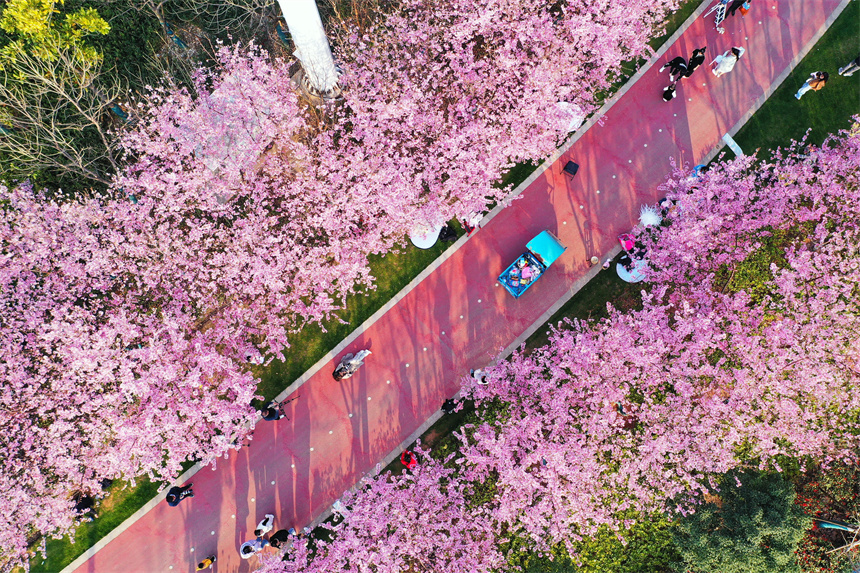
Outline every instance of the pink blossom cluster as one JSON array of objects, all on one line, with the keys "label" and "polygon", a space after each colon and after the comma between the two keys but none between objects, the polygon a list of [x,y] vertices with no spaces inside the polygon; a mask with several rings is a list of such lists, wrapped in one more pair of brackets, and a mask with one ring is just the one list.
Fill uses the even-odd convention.
[{"label": "pink blossom cluster", "polygon": [[270,62],[261,51],[221,48],[219,72],[200,70],[194,79],[195,97],[183,89],[156,89],[145,103],[139,127],[122,139],[130,164],[116,180],[117,193],[133,196],[137,205],[124,211],[128,239],[119,245],[125,258],[158,257],[156,264],[139,265],[134,280],[203,316],[228,354],[239,354],[250,338],[261,342],[272,355],[288,347],[287,332],[328,317],[358,285],[370,285],[367,254],[382,248],[371,228],[371,207],[355,201],[348,188],[330,180],[337,165],[333,157],[321,157],[306,109],[301,108],[283,62]]},{"label": "pink blossom cluster", "polygon": [[254,395],[255,381],[236,361],[218,350],[211,332],[193,327],[200,319],[168,296],[138,283],[137,271],[148,262],[146,258],[123,259],[121,245],[127,244],[128,234],[120,219],[105,218],[105,210],[133,209],[132,203],[114,204],[97,199],[57,202],[23,184],[15,189],[0,188],[4,215],[0,228],[3,258],[0,267],[0,343],[2,347],[0,402],[0,449],[3,453],[0,510],[5,518],[0,529],[0,543],[6,556],[25,556],[26,538],[36,530],[46,533],[65,532],[74,520],[72,492],[98,495],[102,478],[132,478],[143,474],[168,479],[178,474],[184,461],[191,459],[212,460],[232,444],[229,430],[244,427],[255,418],[249,404]]},{"label": "pink blossom cluster", "polygon": [[414,221],[443,221],[475,211],[484,211],[489,204],[503,200],[509,190],[495,185],[516,161],[540,161],[555,149],[571,122],[571,110],[584,116],[598,108],[600,96],[621,76],[621,63],[649,53],[647,42],[678,2],[650,3],[638,0],[548,3],[542,0],[476,2],[469,0],[404,0],[365,28],[348,21],[333,29],[346,106],[341,111],[343,133],[332,152],[340,156],[339,165],[343,177],[359,186],[352,190],[365,200],[377,202],[394,233],[410,228]]},{"label": "pink blossom cluster", "polygon": [[485,508],[469,506],[470,487],[444,461],[435,460],[418,449],[419,464],[413,469],[398,476],[385,473],[366,479],[342,499],[332,525],[324,525],[332,537],[331,542],[315,538],[310,549],[307,538],[300,540],[282,554],[265,559],[259,571],[301,573],[344,571],[391,573],[414,571],[463,571],[486,573],[497,570],[505,563],[497,545],[497,536],[491,515]]}]

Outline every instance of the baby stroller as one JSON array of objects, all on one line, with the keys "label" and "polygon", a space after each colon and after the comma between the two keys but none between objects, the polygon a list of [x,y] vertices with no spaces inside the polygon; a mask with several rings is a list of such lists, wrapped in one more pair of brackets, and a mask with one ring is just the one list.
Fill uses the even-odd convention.
[{"label": "baby stroller", "polygon": [[715,17],[715,26],[717,31],[722,34],[726,31],[721,25],[726,18],[727,8],[730,0],[719,0],[717,4],[704,14],[705,19],[706,18],[713,13],[716,12]]}]

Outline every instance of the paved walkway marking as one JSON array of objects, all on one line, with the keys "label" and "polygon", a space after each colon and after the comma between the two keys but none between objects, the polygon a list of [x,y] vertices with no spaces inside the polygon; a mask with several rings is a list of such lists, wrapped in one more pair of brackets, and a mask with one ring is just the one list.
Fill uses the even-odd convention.
[{"label": "paved walkway marking", "polygon": [[[288,405],[289,420],[258,425],[252,445],[219,461],[216,468],[191,469],[196,496],[171,509],[160,496],[64,571],[103,573],[120,572],[193,571],[196,559],[216,552],[221,571],[249,571],[257,560],[241,561],[236,550],[266,512],[276,513],[276,528],[317,523],[340,496],[382,460],[390,460],[436,418],[443,400],[459,391],[459,379],[469,368],[483,366],[502,350],[510,352],[543,323],[597,269],[588,262],[594,254],[602,259],[616,247],[616,236],[634,226],[640,204],[654,202],[661,194],[657,188],[670,168],[669,159],[689,166],[709,160],[720,149],[722,133],[734,134],[810,48],[850,0],[775,3],[771,0],[756,5],[747,16],[728,19],[724,36],[716,33],[712,21],[699,18],[685,25],[651,63],[679,55],[687,57],[693,49],[707,44],[710,58],[737,44],[748,49],[732,73],[716,79],[705,66],[680,84],[678,98],[666,104],[659,98],[666,79],[653,65],[643,68],[601,112],[602,126],[591,121],[504,203],[488,215],[483,228],[451,249],[396,298],[287,390],[291,396],[301,384],[300,398]],[[544,228],[553,231],[569,249],[538,282],[518,301],[496,284],[496,276],[524,249],[525,243]],[[337,383],[331,379],[335,356],[367,346],[374,352],[353,378]],[[569,159],[581,164],[575,179],[566,178],[560,170]]]}]

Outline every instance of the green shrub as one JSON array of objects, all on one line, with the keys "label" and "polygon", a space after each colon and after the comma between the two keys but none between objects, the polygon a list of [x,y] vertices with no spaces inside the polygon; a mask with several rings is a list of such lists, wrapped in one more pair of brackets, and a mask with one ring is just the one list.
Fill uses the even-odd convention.
[{"label": "green shrub", "polygon": [[794,487],[781,474],[731,471],[722,479],[720,495],[698,507],[695,513],[679,519],[673,532],[673,541],[682,560],[673,564],[676,571],[703,573],[784,573],[802,571],[794,553],[812,521],[795,503]]},{"label": "green shrub", "polygon": [[513,569],[520,567],[526,573],[657,573],[668,571],[672,561],[678,558],[672,540],[672,524],[663,515],[641,516],[630,514],[631,519],[636,519],[636,523],[627,531],[620,532],[620,536],[607,528],[602,528],[594,538],[587,538],[573,544],[576,559],[572,558],[563,545],[555,546],[548,555],[541,556],[534,552],[530,541],[515,537],[505,547],[509,552],[509,562]]}]

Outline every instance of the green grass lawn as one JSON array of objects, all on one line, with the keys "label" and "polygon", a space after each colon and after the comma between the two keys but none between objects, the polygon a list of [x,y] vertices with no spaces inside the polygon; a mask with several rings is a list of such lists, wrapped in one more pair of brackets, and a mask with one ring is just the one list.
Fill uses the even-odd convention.
[{"label": "green grass lawn", "polygon": [[133,487],[121,482],[114,483],[107,491],[108,495],[97,504],[95,508],[99,517],[93,521],[82,525],[77,529],[74,544],[70,543],[68,538],[56,539],[49,539],[46,544],[47,559],[43,560],[40,554],[30,560],[30,571],[34,573],[57,573],[110,532],[157,494],[158,484],[151,482],[146,478],[140,478]]},{"label": "green grass lawn", "polygon": [[[860,2],[853,0],[808,54],[734,138],[746,153],[751,153],[756,149],[768,150],[787,146],[792,139],[800,140],[810,128],[808,142],[818,145],[830,134],[849,127],[852,115],[860,114],[860,71],[849,78],[838,75],[838,68],[845,65],[860,54]],[[810,74],[816,71],[827,71],[830,77],[825,87],[818,92],[808,91],[799,101],[793,96]]]}]

